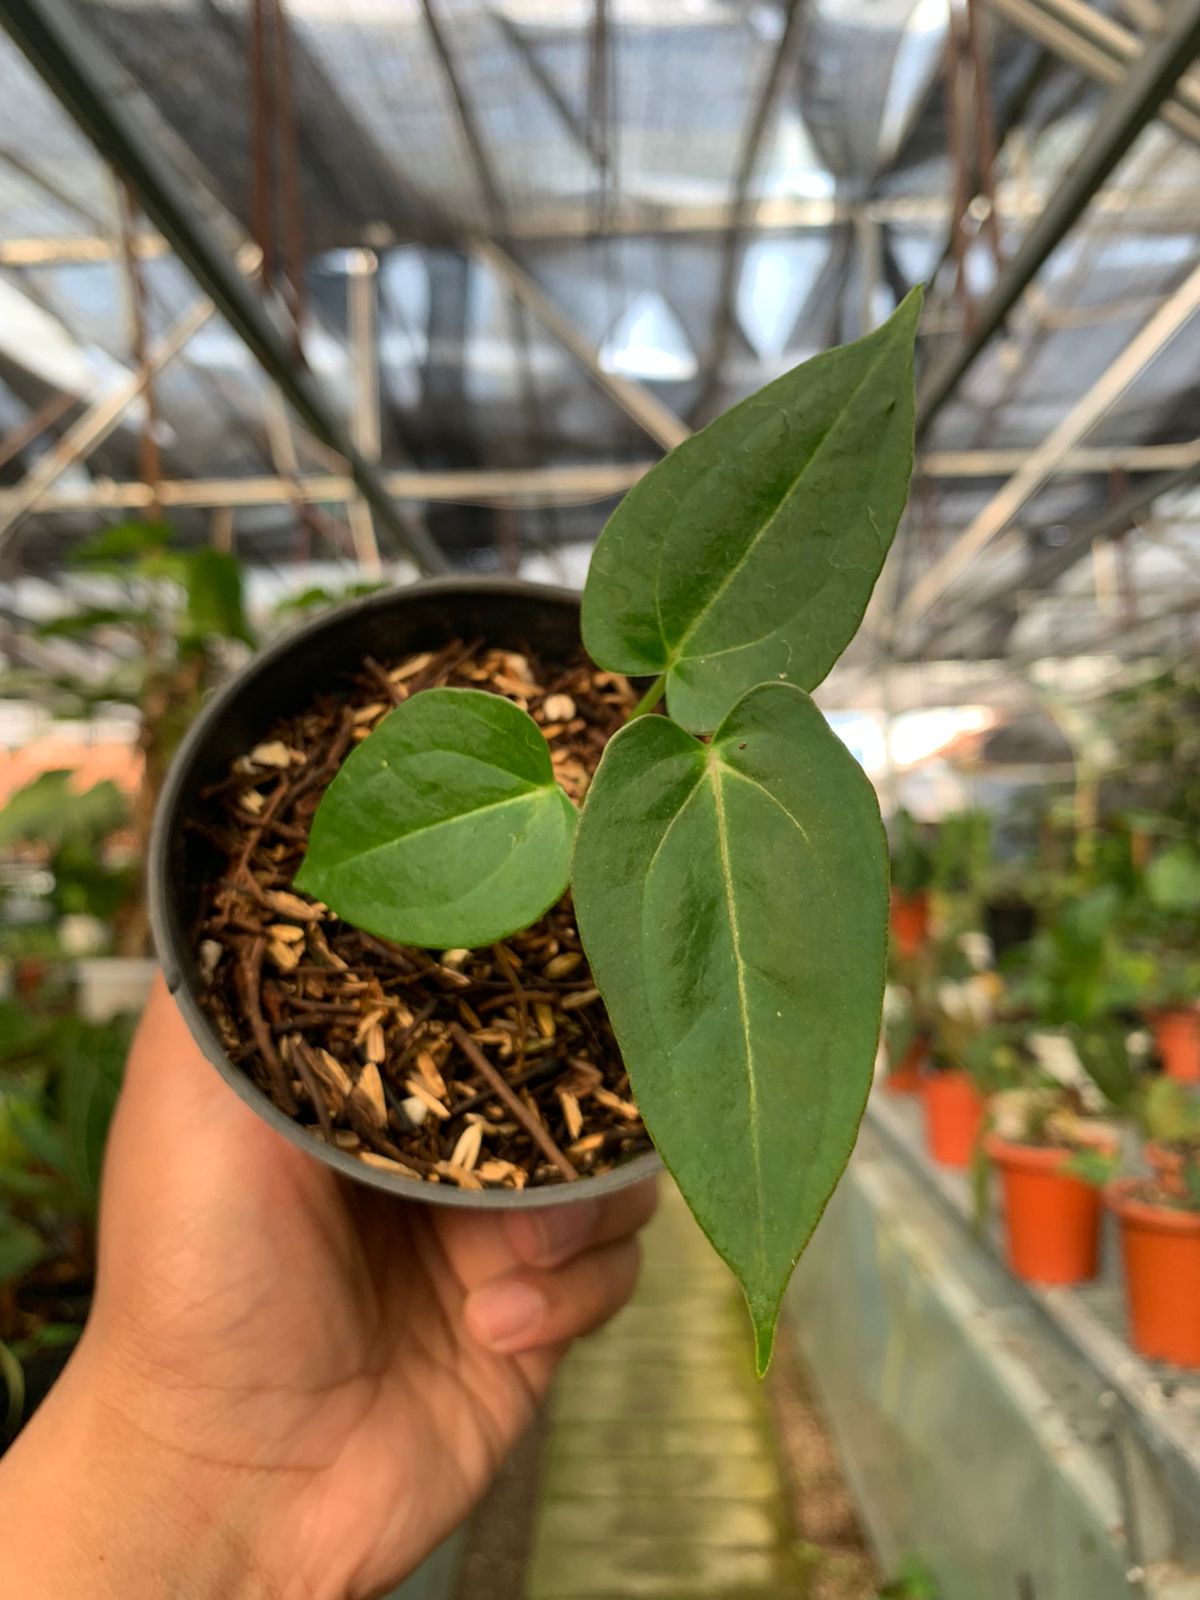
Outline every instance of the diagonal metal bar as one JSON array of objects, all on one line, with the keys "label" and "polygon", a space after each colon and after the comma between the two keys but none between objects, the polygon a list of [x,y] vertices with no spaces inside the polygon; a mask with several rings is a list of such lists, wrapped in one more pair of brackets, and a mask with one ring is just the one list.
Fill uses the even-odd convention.
[{"label": "diagonal metal bar", "polygon": [[683,421],[644,387],[604,369],[594,346],[557,305],[508,253],[486,238],[478,237],[470,243],[473,254],[507,282],[515,294],[560,344],[564,346],[591,374],[597,382],[651,437],[668,450],[690,437],[692,432]]},{"label": "diagonal metal bar", "polygon": [[118,103],[110,88],[120,77],[105,48],[74,10],[58,0],[7,0],[0,21],[91,141],[135,188],[145,211],[286,398],[307,429],[346,460],[358,488],[399,546],[408,550],[422,570],[434,572],[447,570],[446,557],[423,529],[405,526],[378,474],[352,445],[341,423],[308,374],[294,366],[287,338],[265,303],[249,289],[175,172],[163,159],[127,105]]},{"label": "diagonal metal bar", "polygon": [[696,425],[704,421],[717,391],[734,329],[737,285],[755,204],[751,192],[765,140],[774,123],[774,114],[786,70],[790,64],[800,24],[805,12],[804,0],[785,0],[785,18],[782,32],[762,82],[743,141],[733,187],[728,228],[723,243],[715,329],[699,395],[689,418]]},{"label": "diagonal metal bar", "polygon": [[1197,266],[1036,449],[1030,452],[1025,462],[908,593],[899,611],[899,627],[908,628],[921,618],[973,560],[1003,531],[1069,452],[1200,308],[1200,270]]},{"label": "diagonal metal bar", "polygon": [[[1125,533],[1136,524],[1138,518],[1164,496],[1186,487],[1200,479],[1200,458],[1199,454],[1185,466],[1141,484],[1099,516],[1073,527],[1065,543],[1045,550],[1031,560],[1014,584],[1008,586],[1003,601],[1007,604],[1013,590],[1044,592],[1095,546]],[[982,610],[992,611],[1000,599],[995,591],[971,597],[950,615],[939,618],[937,626],[921,639],[921,654],[927,656]]]},{"label": "diagonal metal bar", "polygon": [[[97,398],[46,454],[42,456],[4,505],[0,518],[0,551],[8,544],[22,519],[33,510],[66,469],[89,453],[110,434],[156,373],[160,372],[215,313],[213,301],[205,296],[197,300],[147,351],[143,364],[114,388]],[[257,261],[257,250],[250,259]]]},{"label": "diagonal metal bar", "polygon": [[583,154],[600,170],[603,165],[603,158],[593,139],[591,131],[569,102],[559,85],[517,23],[498,7],[489,7],[487,14],[501,31],[556,114],[564,129]]},{"label": "diagonal metal bar", "polygon": [[955,349],[922,389],[918,402],[918,436],[924,435],[1055,248],[1060,243],[1200,51],[1200,0],[1179,0],[1170,34],[1149,48],[1097,117],[1093,135],[1039,219],[1033,224],[1002,278],[981,308],[974,332]]},{"label": "diagonal metal bar", "polygon": [[[1127,69],[1143,52],[1139,43],[1132,49],[1118,48],[1107,32],[1081,26],[1058,11],[1049,9],[1035,0],[985,0],[990,8],[1073,67],[1100,83],[1115,86],[1124,81]],[[1193,104],[1196,92],[1182,79],[1176,92],[1165,99],[1159,109],[1158,116],[1176,132],[1194,143],[1200,142],[1200,108]],[[1093,15],[1090,7],[1080,7]]]}]

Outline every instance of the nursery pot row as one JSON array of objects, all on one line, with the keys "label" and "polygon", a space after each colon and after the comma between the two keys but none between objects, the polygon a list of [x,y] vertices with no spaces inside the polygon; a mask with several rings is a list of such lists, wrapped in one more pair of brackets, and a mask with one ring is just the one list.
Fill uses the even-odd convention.
[{"label": "nursery pot row", "polygon": [[962,1169],[970,1166],[982,1132],[986,1110],[985,1102],[968,1073],[956,1070],[935,1072],[925,1080],[923,1092],[927,1148],[933,1159],[942,1165]]},{"label": "nursery pot row", "polygon": [[890,926],[892,935],[900,953],[905,956],[913,956],[924,946],[928,938],[930,917],[929,897],[925,890],[904,892],[893,887],[890,898]]},{"label": "nursery pot row", "polygon": [[927,1041],[918,1035],[908,1047],[904,1055],[894,1066],[890,1065],[884,1080],[884,1088],[888,1092],[896,1095],[918,1093],[922,1089],[928,1053]]},{"label": "nursery pot row", "polygon": [[361,668],[366,657],[388,661],[414,652],[438,649],[454,639],[478,639],[500,649],[531,648],[549,664],[566,664],[581,648],[578,593],[510,579],[445,578],[371,595],[326,612],[269,645],[215,695],[188,731],[165,784],[155,822],[150,855],[150,899],[155,945],[168,984],[199,1048],[235,1092],[282,1135],[347,1177],[409,1198],[439,1205],[514,1209],[563,1204],[624,1188],[658,1169],[655,1153],[640,1154],[603,1175],[543,1188],[467,1190],[421,1182],[359,1162],[352,1154],[317,1140],[276,1106],[228,1057],[199,1001],[203,986],[193,942],[202,890],[217,868],[209,845],[186,824],[206,816],[202,792],[227,774],[232,762],[254,746],[281,715],[299,710]]},{"label": "nursery pot row", "polygon": [[1167,1076],[1181,1082],[1200,1083],[1200,1007],[1178,1007],[1157,1012],[1151,1020],[1155,1043]]},{"label": "nursery pot row", "polygon": [[1006,1254],[1011,1270],[1025,1281],[1054,1285],[1081,1283],[1094,1277],[1098,1266],[1101,1214],[1101,1190],[1067,1171],[1074,1152],[1063,1147],[1039,1146],[1011,1142],[993,1133],[984,1140],[987,1153],[1000,1172],[1003,1194]]},{"label": "nursery pot row", "polygon": [[1124,1180],[1110,1186],[1107,1200],[1119,1220],[1132,1343],[1145,1357],[1187,1367],[1200,1368],[1200,1213],[1145,1202],[1137,1197],[1135,1180]]}]

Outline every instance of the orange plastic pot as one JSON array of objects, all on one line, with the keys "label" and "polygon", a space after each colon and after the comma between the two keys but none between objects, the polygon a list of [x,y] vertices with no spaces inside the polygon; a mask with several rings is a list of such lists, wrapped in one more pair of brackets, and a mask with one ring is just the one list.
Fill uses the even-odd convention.
[{"label": "orange plastic pot", "polygon": [[985,1103],[967,1072],[951,1071],[935,1073],[926,1080],[923,1091],[927,1150],[934,1160],[945,1166],[965,1168],[970,1165],[981,1134],[985,1112]]},{"label": "orange plastic pot", "polygon": [[927,1055],[927,1042],[921,1038],[915,1038],[898,1064],[889,1068],[884,1080],[884,1087],[889,1094],[910,1094],[920,1092],[924,1079],[924,1071]]},{"label": "orange plastic pot", "polygon": [[1200,1213],[1156,1205],[1135,1198],[1135,1182],[1126,1179],[1109,1187],[1108,1200],[1119,1219],[1126,1280],[1132,1345],[1143,1355],[1181,1367],[1200,1368]]},{"label": "orange plastic pot", "polygon": [[921,949],[927,940],[929,929],[929,901],[926,891],[905,892],[892,888],[890,900],[890,926],[892,935],[899,952],[905,956],[913,956]]},{"label": "orange plastic pot", "polygon": [[1010,1142],[993,1133],[985,1138],[986,1153],[1000,1172],[1004,1199],[1005,1242],[1008,1264],[1015,1275],[1028,1282],[1059,1285],[1083,1282],[1095,1277],[1098,1265],[1101,1211],[1101,1191],[1065,1171],[1073,1152],[1061,1147],[1034,1146]]},{"label": "orange plastic pot", "polygon": [[1167,1076],[1181,1082],[1200,1083],[1200,1009],[1192,1007],[1179,1007],[1159,1012],[1150,1020],[1157,1048]]}]

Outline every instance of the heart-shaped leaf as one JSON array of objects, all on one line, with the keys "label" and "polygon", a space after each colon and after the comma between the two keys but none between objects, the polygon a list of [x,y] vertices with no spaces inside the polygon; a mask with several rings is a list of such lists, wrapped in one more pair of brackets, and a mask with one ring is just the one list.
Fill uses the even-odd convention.
[{"label": "heart-shaped leaf", "polygon": [[534,721],[510,700],[476,690],[434,689],[420,692],[395,710],[351,753],[325,793],[313,820],[307,854],[294,883],[353,925],[399,943],[438,948],[484,946],[536,921],[566,888],[577,813],[556,782],[548,745]]},{"label": "heart-shaped leaf", "polygon": [[887,851],[875,795],[864,774],[804,691],[777,683],[753,688],[731,711],[708,746],[660,715],[637,718],[611,739],[587,797],[576,845],[572,886],[579,929],[611,1017],[647,1128],[705,1232],[742,1282],[755,1327],[760,1371],[766,1369],[782,1290],[849,1157],[870,1085],[882,1006],[887,926]]},{"label": "heart-shaped leaf", "polygon": [[851,639],[862,618],[905,502],[913,455],[913,348],[922,292],[914,289],[884,326],[855,343],[823,353],[762,389],[671,452],[628,493],[608,522],[593,553],[583,600],[583,637],[589,653],[600,666],[634,675],[666,675],[667,705],[676,721],[698,732],[711,731],[741,695],[757,683],[784,680],[809,690],[819,684]]}]

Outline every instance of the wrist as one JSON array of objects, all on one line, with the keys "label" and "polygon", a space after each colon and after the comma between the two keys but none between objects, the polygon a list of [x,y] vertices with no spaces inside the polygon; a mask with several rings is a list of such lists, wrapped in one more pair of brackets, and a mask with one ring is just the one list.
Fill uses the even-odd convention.
[{"label": "wrist", "polygon": [[268,1486],[258,1473],[207,1454],[203,1437],[181,1438],[162,1428],[144,1389],[125,1390],[96,1360],[85,1339],[60,1381],[0,1465],[0,1500],[6,1508],[6,1593],[18,1600],[218,1600],[282,1600],[283,1586],[264,1558],[261,1534],[269,1522]]}]

